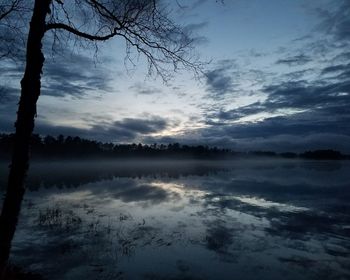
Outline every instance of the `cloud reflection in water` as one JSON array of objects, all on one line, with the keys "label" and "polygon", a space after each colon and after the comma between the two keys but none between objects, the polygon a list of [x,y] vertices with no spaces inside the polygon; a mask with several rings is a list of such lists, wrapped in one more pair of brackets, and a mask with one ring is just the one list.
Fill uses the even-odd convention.
[{"label": "cloud reflection in water", "polygon": [[[138,166],[139,173],[124,168],[125,174],[116,166],[82,175],[81,184],[68,185],[61,180],[71,178],[57,168],[55,176],[59,185],[52,180],[44,181],[27,193],[18,230],[15,239],[12,260],[25,268],[36,271],[53,279],[72,279],[76,277],[90,279],[104,279],[174,279],[229,279],[233,277],[249,279],[324,279],[338,279],[349,276],[350,229],[349,208],[349,189],[345,182],[350,181],[348,162],[334,169],[331,163],[315,164],[296,161],[277,162],[266,163],[255,162],[232,162],[220,163],[212,168],[208,162],[185,168],[176,168],[187,165],[178,163],[171,167],[162,164],[162,175],[153,173]],[[327,164],[331,167],[325,175]]]}]

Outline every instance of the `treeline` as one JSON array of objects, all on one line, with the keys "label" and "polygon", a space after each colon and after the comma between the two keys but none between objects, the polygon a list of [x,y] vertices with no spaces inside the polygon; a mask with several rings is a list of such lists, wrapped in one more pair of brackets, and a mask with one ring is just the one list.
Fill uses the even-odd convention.
[{"label": "treeline", "polygon": [[[219,149],[215,147],[210,147],[201,145],[195,146],[181,145],[178,143],[169,144],[167,145],[154,143],[150,145],[142,144],[121,144],[105,143],[93,140],[89,140],[78,137],[65,136],[61,135],[57,137],[49,136],[42,137],[34,133],[31,140],[31,155],[35,158],[88,158],[99,157],[114,158],[137,157],[184,158],[209,158],[207,159],[230,157],[236,153],[228,149]],[[11,154],[14,138],[14,134],[0,134],[0,158],[9,157]]]},{"label": "treeline", "polygon": [[[144,158],[184,158],[207,159],[225,159],[241,157],[274,157],[293,158],[316,159],[320,160],[329,159],[333,160],[350,159],[350,157],[342,154],[338,151],[330,150],[323,150],[309,151],[299,154],[290,152],[282,153],[277,153],[269,151],[236,152],[229,149],[222,149],[200,145],[195,146],[183,145],[175,143],[165,145],[155,143],[150,145],[142,144],[119,144],[107,143],[75,137],[59,135],[58,137],[48,136],[42,137],[38,134],[34,134],[31,139],[31,154],[33,158],[55,158],[59,159],[64,158],[95,158],[99,157],[110,158],[125,158],[129,157]],[[0,158],[10,158],[14,140],[14,134],[0,134]]]},{"label": "treeline", "polygon": [[350,159],[350,155],[345,155],[338,151],[330,149],[324,149],[326,150],[321,150],[307,151],[300,153],[289,152],[279,153],[268,151],[267,152],[263,151],[258,151],[250,152],[247,154],[258,156],[274,157],[293,158],[311,159],[318,160],[341,160]]}]

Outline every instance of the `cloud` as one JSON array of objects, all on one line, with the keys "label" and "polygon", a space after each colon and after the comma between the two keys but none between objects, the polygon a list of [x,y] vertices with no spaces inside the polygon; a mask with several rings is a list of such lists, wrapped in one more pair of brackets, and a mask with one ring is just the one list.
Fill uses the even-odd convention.
[{"label": "cloud", "polygon": [[187,32],[191,32],[203,29],[204,28],[209,25],[207,21],[204,21],[204,22],[188,24],[184,26],[184,31]]},{"label": "cloud", "polygon": [[[213,121],[208,123],[206,127],[194,130],[185,131],[181,134],[170,137],[147,137],[143,140],[148,143],[172,143],[176,142],[193,145],[204,144],[211,146],[217,146],[227,148],[232,148],[239,151],[252,150],[271,150],[279,152],[288,151],[295,151],[300,152],[309,149],[336,149],[348,153],[350,152],[350,110],[348,105],[319,108],[290,115],[279,116],[266,118],[257,122],[231,122],[232,117],[238,118],[236,115],[232,116],[232,112],[228,112],[219,114],[221,118],[218,122]],[[255,110],[260,111],[258,102]]]},{"label": "cloud", "polygon": [[[339,133],[338,130],[336,134],[332,133],[313,133],[302,135],[294,134],[293,131],[287,131],[286,134],[280,134],[274,135],[271,130],[270,133],[265,133],[263,136],[259,135],[245,134],[247,130],[251,131],[255,128],[248,129],[249,125],[245,127],[240,127],[236,128],[235,132],[232,136],[223,130],[218,132],[216,127],[209,128],[204,135],[200,135],[195,139],[190,136],[183,136],[179,137],[173,136],[170,142],[171,143],[179,142],[183,144],[194,145],[202,144],[224,148],[229,148],[238,151],[252,151],[256,150],[282,152],[290,151],[295,152],[302,152],[306,150],[325,149],[333,149],[341,151],[344,153],[350,153],[350,136]],[[150,143],[154,142],[161,143],[169,143],[162,138],[153,137],[153,140],[149,139]],[[239,134],[240,138],[233,138]],[[209,135],[208,130],[209,130],[213,130]],[[240,128],[242,128],[241,135],[240,132]],[[274,131],[279,131],[278,128]]]},{"label": "cloud", "polygon": [[14,88],[10,86],[6,86],[6,85],[4,86],[0,86],[0,104],[5,104],[13,103],[18,100],[19,93],[19,89]]},{"label": "cloud", "polygon": [[[95,91],[104,92],[111,90],[109,86],[110,79],[110,75],[104,67],[100,65],[95,68],[91,59],[87,56],[75,54],[69,55],[65,54],[58,59],[48,58],[44,68],[44,74],[42,80],[42,95],[48,95],[56,97],[71,96],[77,98],[81,98],[90,93]],[[0,74],[1,79],[0,94],[0,109],[2,122],[0,128],[2,132],[14,132],[13,124],[15,121],[20,93],[20,80],[23,75],[24,68],[22,64],[6,61],[1,61]],[[73,133],[80,135],[81,131],[66,127],[59,127],[65,134],[74,135]],[[49,132],[53,129],[46,128]]]},{"label": "cloud", "polygon": [[[140,142],[145,143],[162,143],[166,144],[177,142],[184,144],[197,145],[202,144],[235,149],[240,151],[253,150],[273,150],[278,152],[289,151],[303,151],[309,149],[323,149],[330,148],[339,150],[346,153],[350,153],[350,118],[349,107],[346,106],[342,109],[348,113],[341,116],[330,117],[333,113],[331,109],[321,109],[310,112],[303,112],[289,116],[271,117],[259,122],[211,124],[204,128],[184,131],[180,134],[171,136],[154,136],[153,134],[162,131],[170,126],[169,120],[156,116],[152,116],[148,118],[127,118],[108,124],[104,123],[100,125],[96,124],[92,125],[90,129],[86,129],[63,126],[56,126],[40,121],[36,125],[35,132],[44,135],[48,134],[55,135],[59,134],[76,136],[103,141],[110,141],[122,143]],[[1,129],[11,128],[13,125],[1,119],[0,124]],[[338,106],[334,110],[339,111]]]},{"label": "cloud", "polygon": [[350,59],[350,52],[349,52],[346,50],[344,50],[344,51],[337,55],[334,59],[334,61],[340,62],[349,61]]},{"label": "cloud", "polygon": [[[208,115],[208,121],[218,120],[218,122],[225,121],[231,121],[238,120],[244,117],[251,116],[261,113],[277,113],[282,114],[291,110],[298,111],[304,111],[320,113],[321,109],[325,119],[340,117],[345,114],[350,114],[350,99],[350,88],[349,69],[348,64],[340,64],[342,65],[328,66],[320,70],[320,77],[314,81],[306,80],[294,80],[292,74],[285,75],[286,81],[268,85],[262,87],[261,91],[267,95],[265,100],[256,102],[230,110],[219,110],[218,112]],[[322,75],[333,75],[331,79],[322,78]]]},{"label": "cloud", "polygon": [[[292,82],[294,81],[287,82],[277,85],[268,86],[263,90],[270,95],[265,103],[267,108],[284,108],[313,109],[313,106],[327,107],[336,104],[340,105],[346,103],[346,104],[350,103],[350,79],[349,81],[324,84],[322,82],[308,83],[304,81]],[[337,95],[340,93],[347,93],[343,95]]]},{"label": "cloud", "polygon": [[283,59],[279,59],[276,63],[277,64],[285,64],[289,66],[295,66],[304,65],[309,62],[312,61],[311,58],[305,55],[301,54],[302,55],[297,55],[289,57]]},{"label": "cloud", "polygon": [[208,38],[204,36],[200,35],[197,34],[197,32],[204,28],[208,26],[209,23],[206,20],[205,22],[195,23],[189,24],[184,26],[183,29],[184,33],[196,44],[199,45],[204,44],[209,42]]},{"label": "cloud", "polygon": [[204,75],[206,80],[207,90],[208,91],[213,94],[219,96],[223,95],[230,92],[234,91],[233,81],[232,74],[229,72],[235,67],[235,63],[234,60],[221,60],[217,62],[218,65],[215,69],[207,71]]},{"label": "cloud", "polygon": [[179,8],[178,11],[179,13],[183,13],[185,11],[190,11],[190,12],[196,9],[201,6],[207,2],[207,0],[197,0],[192,3],[190,3],[187,1],[176,1],[176,5],[177,4]]},{"label": "cloud", "polygon": [[[172,125],[168,119],[155,116],[140,118],[125,118],[117,121],[105,122],[97,120],[83,121],[91,128],[85,129],[53,125],[40,121],[36,130],[42,133],[74,135],[106,141],[129,142],[137,141],[154,142],[176,142],[194,144],[205,144],[242,149],[304,149],[308,147],[339,147],[345,150],[349,150],[350,104],[350,55],[347,43],[349,36],[349,1],[330,2],[329,8],[318,9],[322,23],[317,30],[294,41],[292,46],[285,48],[283,56],[276,57],[272,49],[263,54],[247,49],[248,57],[238,57],[237,61],[230,59],[219,61],[206,71],[204,77],[207,96],[219,102],[204,100],[200,105],[196,104],[205,117],[199,119],[204,128],[196,129],[189,128],[176,135],[155,138],[154,134],[162,132]],[[56,59],[47,58],[43,78],[43,94],[57,97],[68,96],[81,98],[89,93],[97,91],[101,92],[110,91],[110,75],[103,64],[95,67],[87,54],[64,54]],[[3,113],[1,117],[1,130],[13,127],[9,112],[15,116],[15,105],[18,92],[13,84],[3,84],[4,91],[0,91],[0,103],[0,109]],[[163,88],[157,88],[153,84],[135,83],[128,88],[137,94],[147,95],[160,94]],[[21,66],[0,67],[0,75],[3,80],[20,79],[23,72]],[[207,22],[188,24],[185,28],[186,33],[194,33],[208,26]],[[280,65],[293,67],[298,66],[298,71],[293,71]],[[254,56],[254,64],[242,64]],[[237,96],[238,91],[246,95],[240,100]],[[185,9],[190,9],[190,4],[184,2]],[[196,6],[206,1],[195,1]],[[250,117],[256,121],[252,122],[245,121]],[[268,70],[261,64],[265,65],[268,60]],[[247,69],[252,65],[258,69]],[[233,97],[237,103],[232,102]]]},{"label": "cloud", "polygon": [[319,26],[319,30],[332,35],[335,40],[342,41],[348,41],[350,38],[350,2],[347,0],[339,0],[335,6],[332,1],[332,6],[325,8],[319,8],[318,13],[322,20],[321,24]]},{"label": "cloud", "polygon": [[87,56],[75,54],[65,54],[64,56],[57,59],[50,59],[45,63],[43,71],[44,73],[42,80],[42,92],[44,95],[57,96],[55,97],[70,96],[80,98],[92,91],[102,91],[107,92],[112,90],[109,84],[111,77],[107,69],[100,64],[96,65],[93,64],[93,60]]},{"label": "cloud", "polygon": [[266,111],[266,107],[264,103],[259,102],[255,102],[249,105],[240,107],[236,109],[226,111],[222,110],[221,110],[217,113],[213,114],[208,117],[218,119],[221,121],[223,121],[230,120],[228,121],[237,120],[243,117],[256,114],[262,112]]},{"label": "cloud", "polygon": [[128,88],[136,92],[136,94],[145,95],[150,95],[162,93],[162,90],[159,88],[157,88],[152,86],[146,85],[148,84],[138,82]]},{"label": "cloud", "polygon": [[323,75],[330,75],[338,79],[349,79],[350,75],[350,63],[346,63],[348,64],[340,64],[329,66],[323,69],[321,73]]},{"label": "cloud", "polygon": [[[206,121],[208,127],[200,131],[201,138],[208,143],[215,143],[230,147],[236,147],[240,149],[249,149],[295,150],[299,151],[307,149],[324,148],[332,148],[350,152],[350,146],[347,142],[350,136],[350,79],[346,78],[347,68],[345,64],[337,67],[330,66],[320,70],[322,74],[335,72],[337,75],[335,79],[317,79],[313,81],[303,80],[295,81],[291,79],[278,83],[264,86],[262,90],[267,96],[266,100],[253,103],[230,110],[219,110],[218,112],[209,114]],[[258,114],[265,114],[265,119],[253,122],[239,122],[241,118],[257,115]],[[280,115],[273,117],[266,117],[270,114]]]},{"label": "cloud", "polygon": [[342,135],[338,130],[336,134],[328,133],[311,133],[303,136],[295,135],[289,132],[289,134],[273,136],[262,138],[248,138],[241,141],[236,142],[237,146],[244,150],[272,150],[278,152],[292,151],[296,152],[300,152],[308,150],[323,149],[332,149],[341,151],[344,153],[350,153],[350,145],[347,143],[350,139],[349,135]]},{"label": "cloud", "polygon": [[[249,142],[253,141],[257,142],[268,139],[277,139],[281,141],[283,137],[299,138],[308,137],[314,135],[340,135],[350,137],[350,129],[348,124],[350,120],[350,117],[339,120],[329,120],[328,122],[324,119],[319,120],[318,117],[311,118],[308,114],[300,113],[300,115],[284,117],[281,116],[268,118],[259,122],[237,123],[218,126],[212,126],[202,130],[201,132],[201,137],[207,141],[211,139],[218,139],[228,137],[234,142],[240,143],[242,149],[242,143],[245,147]],[[275,149],[277,145],[271,145],[270,149]]]},{"label": "cloud", "polygon": [[160,117],[153,117],[150,119],[126,118],[121,121],[116,121],[112,126],[113,128],[117,128],[131,131],[137,133],[147,134],[151,133],[158,132],[165,129],[167,126],[167,121],[164,119]]},{"label": "cloud", "polygon": [[[127,118],[109,123],[101,122],[103,123],[90,123],[91,127],[89,128],[80,128],[68,126],[54,125],[46,122],[42,120],[37,122],[33,133],[38,133],[42,135],[60,135],[58,134],[75,136],[102,141],[106,141],[125,142],[129,143],[135,141],[139,141],[141,136],[146,136],[150,134],[160,132],[170,126],[168,120],[157,116],[152,116],[148,118]],[[7,122],[3,124],[0,122],[2,130],[5,128],[11,128],[11,123]]]},{"label": "cloud", "polygon": [[115,198],[120,199],[124,202],[146,202],[144,201],[150,202],[153,204],[158,204],[168,200],[171,195],[171,192],[155,186],[144,184],[140,185],[138,185],[131,188],[130,187],[125,190],[122,191],[115,194],[114,195]]},{"label": "cloud", "polygon": [[166,120],[160,117],[153,117],[149,119],[126,118],[120,121],[116,121],[108,128],[108,132],[114,135],[117,131],[117,134],[123,133],[129,137],[133,136],[135,137],[139,134],[149,134],[162,131],[167,128],[168,124]]},{"label": "cloud", "polygon": [[[275,75],[272,79],[265,79],[260,82],[260,91],[265,95],[265,99],[251,102],[250,104],[231,109],[224,109],[225,107],[218,107],[204,115],[206,127],[195,131],[198,142],[241,150],[252,150],[256,149],[281,151],[301,151],[309,149],[318,149],[333,148],[349,153],[350,149],[349,141],[350,137],[350,56],[346,48],[331,49],[329,45],[323,45],[325,54],[332,58],[323,59],[319,66]],[[306,53],[302,55],[289,56],[284,59],[280,59],[276,64],[284,64],[292,66],[298,65],[303,66],[309,62],[313,56]],[[184,141],[193,142],[193,138],[188,133],[178,138]],[[313,47],[306,49],[315,55]],[[306,43],[310,47],[311,43],[311,36]],[[256,121],[247,122],[248,117]]]},{"label": "cloud", "polygon": [[[41,81],[41,94],[57,97],[70,96],[77,98],[81,98],[91,92],[99,91],[100,92],[107,92],[113,89],[110,87],[111,75],[107,68],[102,64],[107,62],[101,62],[101,64],[94,64],[93,59],[86,55],[78,54],[72,54],[67,51],[60,56],[55,58],[48,56],[44,65],[43,74]],[[11,87],[13,88],[17,86],[19,92],[20,86],[20,79],[22,78],[24,71],[24,66],[21,64],[16,64],[10,61],[1,61],[0,74],[3,85],[6,81],[11,81]]]}]

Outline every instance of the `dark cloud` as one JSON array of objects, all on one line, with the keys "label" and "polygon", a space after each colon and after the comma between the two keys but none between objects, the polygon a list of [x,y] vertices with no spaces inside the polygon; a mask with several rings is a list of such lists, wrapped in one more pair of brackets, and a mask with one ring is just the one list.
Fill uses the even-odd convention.
[{"label": "dark cloud", "polygon": [[[268,84],[268,80],[263,81],[265,85],[261,89],[267,96],[265,100],[256,102],[230,110],[217,109],[217,111],[206,115],[206,120],[207,127],[197,131],[197,138],[208,144],[212,144],[225,147],[231,147],[241,150],[250,150],[254,149],[282,151],[290,150],[295,151],[302,151],[308,149],[320,149],[331,148],[340,150],[344,152],[350,152],[350,146],[348,142],[350,138],[350,77],[348,52],[343,50],[335,57],[327,61],[325,67],[317,70],[307,69],[282,75],[272,83]],[[251,117],[258,114],[266,115],[275,114],[280,116],[263,118],[258,121],[239,123],[240,118]],[[304,78],[310,73],[320,75],[313,80]],[[191,141],[190,137],[186,138]]]},{"label": "dark cloud", "polygon": [[7,60],[3,60],[2,62],[1,60],[0,74],[1,80],[2,78],[2,83],[9,82],[9,79],[18,80],[18,81],[22,78],[24,70],[24,64],[20,63],[16,63],[13,61]]},{"label": "dark cloud", "polygon": [[[80,98],[91,92],[98,91],[106,92],[112,90],[109,84],[111,80],[111,73],[100,63],[95,65],[92,58],[86,55],[78,54],[73,54],[67,52],[58,57],[52,57],[48,56],[44,65],[43,72],[41,94],[58,97],[67,96],[71,96],[76,98]],[[17,86],[19,92],[20,84],[20,80],[23,76],[24,68],[23,64],[16,64],[10,61],[2,61],[1,63],[0,74],[3,85],[6,81],[11,81],[11,89],[9,84],[7,95],[13,92],[12,88]]]},{"label": "dark cloud", "polygon": [[[93,139],[101,141],[105,141],[128,142],[139,141],[139,137],[164,130],[169,126],[168,120],[162,118],[157,116],[151,116],[151,117],[142,119],[140,118],[126,118],[119,121],[112,122],[109,124],[90,123],[91,127],[86,129],[67,126],[63,126],[50,124],[43,121],[38,121],[35,128],[34,132],[44,135],[60,135],[58,134],[85,137],[83,138]],[[11,123],[7,122],[3,124],[0,122],[2,130],[6,127],[8,128],[12,128]]]},{"label": "dark cloud", "polygon": [[19,89],[14,88],[10,86],[1,86],[0,89],[0,104],[7,104],[11,103],[12,104],[16,101],[18,101],[19,91]]},{"label": "dark cloud", "polygon": [[244,117],[254,115],[260,113],[274,113],[288,110],[292,110],[314,112],[318,114],[322,111],[323,119],[330,119],[339,118],[345,114],[350,114],[350,99],[350,89],[349,68],[347,64],[330,66],[320,71],[322,75],[334,73],[337,75],[332,80],[322,79],[314,81],[300,80],[293,80],[289,74],[288,79],[290,80],[279,83],[266,86],[261,90],[268,95],[265,101],[259,102],[255,102],[251,104],[227,111],[221,110],[215,114],[209,115],[209,120],[228,121],[237,120]]},{"label": "dark cloud", "polygon": [[[53,59],[52,57],[47,59],[42,82],[42,95],[49,95],[58,97],[65,96],[71,96],[80,98],[92,91],[107,91],[111,89],[108,87],[110,77],[105,68],[101,66],[95,68],[92,61],[89,57],[81,55],[73,55]],[[13,124],[15,121],[20,92],[20,80],[23,74],[23,65],[21,64],[2,60],[0,70],[1,83],[0,92],[0,100],[1,122],[0,130],[4,132],[14,132]],[[66,135],[88,135],[79,129],[65,127],[56,128]],[[40,127],[38,131],[42,131],[46,134],[54,132],[53,127],[48,125],[44,127]]]},{"label": "dark cloud", "polygon": [[330,148],[342,151],[346,153],[350,153],[350,110],[347,104],[341,108],[340,106],[315,109],[312,111],[306,111],[291,115],[272,117],[256,122],[234,123],[230,122],[233,116],[229,113],[220,115],[224,119],[217,123],[213,121],[204,128],[186,132],[182,135],[158,138],[152,137],[143,138],[148,143],[170,143],[179,142],[185,144],[196,145],[205,143],[206,145],[224,147],[242,151],[253,150],[271,150],[279,152],[288,151],[294,151],[298,152],[315,149],[326,149]]},{"label": "dark cloud", "polygon": [[278,64],[285,64],[289,66],[296,66],[303,65],[311,61],[312,61],[311,58],[305,55],[301,54],[302,55],[296,55],[291,57],[283,58],[285,59],[280,59],[275,63]]},{"label": "dark cloud", "polygon": [[144,83],[135,83],[135,84],[129,87],[129,89],[134,91],[137,93],[135,94],[146,95],[150,95],[162,93],[162,90],[158,88],[151,86],[148,85]]},{"label": "dark cloud", "polygon": [[120,121],[117,121],[106,127],[102,127],[98,125],[93,127],[92,131],[98,132],[102,135],[104,139],[112,139],[115,141],[127,142],[136,141],[138,136],[145,135],[161,131],[165,129],[168,125],[167,120],[159,117],[153,117],[149,119],[127,118]]},{"label": "dark cloud", "polygon": [[207,71],[205,74],[206,83],[207,87],[207,90],[214,95],[219,96],[234,91],[234,88],[232,75],[231,71],[235,66],[235,62],[232,60],[222,60],[217,62],[218,66],[215,69]]},{"label": "dark cloud", "polygon": [[294,81],[302,79],[306,76],[304,75],[313,74],[315,73],[315,70],[311,68],[308,69],[306,69],[297,71],[293,71],[286,74],[283,76],[288,80],[294,80]]},{"label": "dark cloud", "polygon": [[186,11],[192,11],[201,6],[207,2],[207,0],[200,0],[192,1],[192,3],[189,3],[189,1],[182,1],[178,0],[176,2],[179,7],[178,13],[182,13]]},{"label": "dark cloud", "polygon": [[[201,135],[207,142],[220,143],[225,146],[236,146],[240,149],[248,148],[280,150],[300,150],[320,148],[333,148],[349,152],[350,145],[346,144],[350,136],[350,79],[341,80],[335,81],[322,80],[313,82],[303,80],[297,81],[289,81],[274,85],[267,86],[262,90],[268,95],[264,102],[257,102],[228,111],[221,110],[216,113],[207,116],[207,122],[210,126],[201,131]],[[251,116],[261,113],[285,114],[289,112],[289,114],[282,116],[265,118],[263,121],[239,123],[231,123],[244,117]],[[345,73],[347,67],[335,67],[333,68],[325,68],[324,73],[336,72],[340,75]],[[294,110],[299,113],[291,113],[290,110]]]},{"label": "dark cloud", "polygon": [[[233,145],[238,147],[238,149],[256,149],[264,147],[265,149],[272,150],[292,148],[294,150],[304,147],[310,147],[310,143],[315,144],[320,143],[316,146],[325,148],[330,147],[340,147],[339,144],[346,139],[350,139],[350,129],[348,124],[350,121],[350,117],[344,119],[340,121],[336,119],[327,121],[325,119],[311,118],[308,114],[301,114],[297,116],[279,117],[268,118],[260,122],[235,124],[229,124],[222,126],[213,126],[201,131],[201,137],[208,142],[215,142],[220,143],[220,139],[224,139],[221,145]],[[346,144],[341,146],[342,150],[346,146],[350,146]]]},{"label": "dark cloud", "polygon": [[334,2],[332,1],[330,6],[325,8],[319,8],[318,11],[319,14],[322,19],[322,23],[320,24],[319,29],[324,32],[333,36],[335,40],[344,41],[348,41],[350,38],[350,2],[347,0],[341,0]]},{"label": "dark cloud", "polygon": [[183,30],[195,44],[204,44],[209,42],[207,41],[209,41],[207,37],[198,35],[197,32],[206,27],[207,25],[208,27],[208,22],[203,22],[199,23],[194,23],[186,25]]},{"label": "dark cloud", "polygon": [[[238,151],[269,150],[280,152],[290,151],[301,152],[306,150],[323,149],[332,149],[339,150],[345,153],[350,153],[350,133],[349,126],[350,118],[344,118],[342,121],[334,120],[324,123],[324,119],[310,121],[306,115],[303,119],[300,115],[300,120],[292,120],[287,117],[280,117],[270,118],[257,123],[231,124],[223,124],[219,125],[213,124],[205,128],[185,131],[182,135],[166,136],[152,136],[145,134],[135,134],[129,131],[122,130],[114,131],[104,131],[105,134],[99,134],[101,130],[92,130],[88,132],[91,139],[99,139],[105,141],[111,139],[118,142],[131,142],[136,141],[148,144],[157,143],[169,144],[177,142],[182,144],[193,145],[205,144],[206,145],[233,149]],[[58,135],[60,130],[54,129]]]},{"label": "dark cloud", "polygon": [[[141,140],[149,142],[204,144],[244,149],[304,150],[308,148],[337,148],[344,151],[349,151],[350,124],[350,55],[347,43],[350,36],[350,2],[345,1],[330,2],[329,7],[318,10],[322,22],[315,34],[307,35],[294,41],[296,45],[305,45],[293,52],[293,48],[286,48],[283,53],[288,53],[276,61],[276,65],[305,66],[297,71],[271,76],[265,71],[246,70],[238,67],[234,60],[222,60],[206,71],[204,75],[208,96],[216,100],[220,99],[225,100],[229,93],[236,93],[240,87],[239,80],[239,73],[244,73],[245,78],[249,77],[266,97],[266,99],[233,109],[225,109],[221,105],[213,104],[203,110],[211,111],[204,116],[206,128],[185,131],[180,135],[155,138],[151,135],[169,127],[169,121],[161,117],[138,118],[127,118],[114,122],[87,122],[91,129],[82,129],[60,126],[54,126],[39,122],[36,131],[45,134],[56,134],[74,135],[106,141],[129,142]],[[71,96],[79,98],[92,91],[109,91],[110,76],[104,67],[98,64],[96,67],[88,56],[80,54],[67,54],[63,52],[62,57],[48,58],[45,65],[43,79],[43,94],[54,96]],[[18,92],[12,84],[3,86],[0,96],[1,110],[10,116],[14,110]],[[20,79],[24,67],[6,63],[6,67],[0,67],[0,75],[3,80]],[[136,84],[128,88],[139,94],[148,95],[161,93],[161,89],[143,84]],[[254,122],[238,123],[241,118],[257,115],[281,115],[277,117],[270,117]],[[206,22],[185,25],[185,33],[193,33],[208,26]],[[11,117],[2,116],[0,123],[2,130],[13,129]],[[251,57],[258,58],[265,55],[253,50],[249,52]],[[206,1],[194,1],[193,6],[200,5]],[[192,9],[189,3],[179,3],[187,6],[185,9]]]},{"label": "dark cloud", "polygon": [[282,108],[313,109],[313,106],[319,106],[323,108],[336,104],[341,105],[345,103],[350,104],[350,79],[349,81],[327,84],[322,83],[324,82],[309,83],[305,81],[300,81],[296,82],[292,81],[276,85],[268,86],[263,90],[270,95],[265,103],[267,108],[273,109]]},{"label": "dark cloud", "polygon": [[114,122],[113,126],[112,124],[113,129],[118,129],[127,130],[136,133],[148,134],[151,133],[158,132],[165,129],[167,126],[167,121],[164,119],[160,117],[153,117],[150,119],[126,118],[121,121]]},{"label": "dark cloud", "polygon": [[350,52],[349,52],[346,50],[344,50],[344,51],[337,55],[333,60],[339,62],[349,61],[350,59]]},{"label": "dark cloud", "polygon": [[227,111],[222,110],[216,114],[214,114],[210,117],[216,118],[222,121],[229,120],[236,120],[249,115],[253,115],[262,112],[266,111],[266,105],[260,102],[256,102],[249,105],[240,107],[239,108]]},{"label": "dark cloud", "polygon": [[187,32],[191,32],[196,31],[202,29],[207,26],[208,26],[208,22],[201,22],[199,23],[195,23],[189,24],[185,26],[184,27],[184,31]]},{"label": "dark cloud", "polygon": [[[60,135],[58,134],[77,136],[104,141],[130,142],[134,141],[138,141],[138,137],[142,135],[146,135],[164,130],[170,125],[168,120],[158,116],[150,116],[143,118],[126,118],[119,121],[102,120],[95,117],[83,120],[91,127],[86,129],[52,124],[41,118],[37,120],[34,132],[44,135]],[[18,103],[20,90],[9,85],[3,85],[0,89],[0,109],[1,113],[0,124],[0,132],[12,133],[14,130],[14,125]],[[53,79],[58,81],[60,79],[69,80],[68,85],[56,85],[61,89],[69,89],[72,94],[76,96],[80,96],[85,88],[89,88],[90,83],[98,83],[97,79],[90,81],[86,81],[86,86],[80,86],[73,85],[73,81],[84,80],[84,75],[77,73],[69,77],[69,73],[65,71],[66,69],[60,64],[54,67],[59,70],[55,73],[54,69],[50,69],[52,72]],[[50,89],[54,94],[54,87]],[[59,96],[57,93],[55,96]]]},{"label": "dark cloud", "polygon": [[111,77],[107,69],[100,64],[94,64],[93,60],[90,57],[76,54],[67,54],[62,57],[49,59],[45,64],[43,72],[44,72],[42,84],[42,92],[44,95],[57,96],[72,96],[78,98],[80,98],[92,91],[111,91],[109,84]]},{"label": "dark cloud", "polygon": [[328,122],[319,115],[317,117],[307,113],[301,113],[293,116],[281,116],[268,118],[260,122],[243,124],[234,126],[229,126],[225,128],[225,132],[237,139],[238,138],[249,138],[268,137],[282,135],[286,135],[303,136],[313,134],[327,133],[332,134],[338,134],[340,133],[344,135],[350,136],[350,130],[348,124],[350,120],[350,116],[342,121],[336,120],[329,120]]},{"label": "dark cloud", "polygon": [[350,75],[350,63],[346,64],[340,64],[329,66],[323,69],[321,73],[323,75],[336,75],[336,78],[341,79],[349,79]]}]

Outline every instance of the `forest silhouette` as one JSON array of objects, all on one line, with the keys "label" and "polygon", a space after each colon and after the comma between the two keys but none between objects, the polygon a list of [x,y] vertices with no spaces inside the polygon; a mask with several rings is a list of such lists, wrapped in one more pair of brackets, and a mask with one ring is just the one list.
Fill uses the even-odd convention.
[{"label": "forest silhouette", "polygon": [[[56,137],[48,135],[44,137],[34,133],[31,138],[31,154],[34,159],[60,159],[99,158],[139,158],[184,159],[231,159],[245,157],[299,158],[305,159],[324,160],[338,160],[349,159],[350,155],[345,155],[338,151],[330,149],[307,151],[301,153],[289,152],[285,152],[279,153],[271,151],[258,151],[240,152],[229,149],[225,149],[203,145],[183,145],[178,143],[162,144],[155,143],[150,145],[138,143],[126,144],[116,144],[109,142],[103,142],[85,139],[77,136],[66,136],[60,135]],[[14,134],[0,134],[0,158],[5,159],[10,157],[14,139]]]}]

